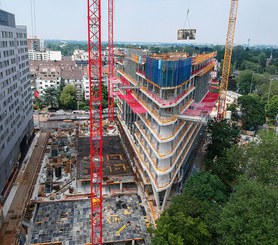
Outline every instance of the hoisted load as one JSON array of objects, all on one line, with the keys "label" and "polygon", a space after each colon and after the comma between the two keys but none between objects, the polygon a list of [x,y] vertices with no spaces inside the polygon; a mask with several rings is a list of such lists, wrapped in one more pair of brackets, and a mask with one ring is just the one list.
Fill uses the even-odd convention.
[{"label": "hoisted load", "polygon": [[[186,20],[185,18],[184,28],[182,29],[178,29],[177,34],[177,40],[195,40],[196,38],[196,29],[192,29],[190,26],[189,13],[189,8],[187,11]],[[189,28],[185,28],[187,21],[188,19],[188,22]]]}]

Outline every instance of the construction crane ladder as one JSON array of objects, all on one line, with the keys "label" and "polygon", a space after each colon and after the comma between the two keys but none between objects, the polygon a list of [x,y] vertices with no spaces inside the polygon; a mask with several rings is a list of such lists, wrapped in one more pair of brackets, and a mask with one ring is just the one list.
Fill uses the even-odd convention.
[{"label": "construction crane ladder", "polygon": [[225,118],[226,97],[227,95],[228,86],[230,71],[232,54],[234,39],[235,28],[236,24],[237,14],[238,4],[238,0],[231,0],[230,11],[226,41],[224,58],[222,72],[222,77],[220,85],[219,98],[219,102],[217,116],[218,119],[222,119]]},{"label": "construction crane ladder", "polygon": [[90,94],[90,189],[91,211],[91,241],[93,245],[97,245],[102,244],[102,167],[103,160],[102,153],[102,145],[103,141],[102,128],[102,58],[101,53],[102,49],[101,38],[101,0],[87,0],[88,31],[88,71]]},{"label": "construction crane ladder", "polygon": [[108,0],[108,120],[110,121],[114,121],[114,98],[112,94],[113,85],[111,82],[112,77],[113,79],[114,73],[114,0]]}]

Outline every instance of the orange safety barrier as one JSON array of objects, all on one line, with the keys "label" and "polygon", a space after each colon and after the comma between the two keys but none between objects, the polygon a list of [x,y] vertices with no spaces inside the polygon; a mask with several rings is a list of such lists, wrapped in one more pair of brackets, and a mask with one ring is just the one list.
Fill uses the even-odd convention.
[{"label": "orange safety barrier", "polygon": [[217,56],[217,52],[210,52],[212,53],[204,54],[198,54],[197,56],[193,57],[192,58],[192,65],[197,65],[209,59],[213,58]]}]

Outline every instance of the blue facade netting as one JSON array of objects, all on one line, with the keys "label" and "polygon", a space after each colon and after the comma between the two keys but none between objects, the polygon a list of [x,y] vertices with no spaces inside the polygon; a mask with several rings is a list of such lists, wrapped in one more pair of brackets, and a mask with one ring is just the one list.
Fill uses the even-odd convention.
[{"label": "blue facade netting", "polygon": [[191,64],[192,58],[182,59],[174,61],[159,60],[148,57],[146,59],[145,68],[146,74],[146,78],[161,87],[174,87],[179,85],[186,81],[190,78],[191,70]]}]

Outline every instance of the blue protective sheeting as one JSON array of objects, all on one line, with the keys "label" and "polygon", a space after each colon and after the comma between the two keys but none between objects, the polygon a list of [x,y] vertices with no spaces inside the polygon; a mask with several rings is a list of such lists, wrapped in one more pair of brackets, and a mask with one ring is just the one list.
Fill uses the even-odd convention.
[{"label": "blue protective sheeting", "polygon": [[191,58],[177,60],[175,61],[159,60],[148,57],[147,56],[145,65],[146,73],[146,78],[158,85],[158,86],[163,87],[172,87],[177,86],[188,80],[190,78],[191,70]]}]

